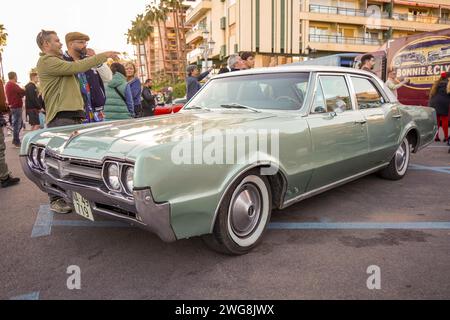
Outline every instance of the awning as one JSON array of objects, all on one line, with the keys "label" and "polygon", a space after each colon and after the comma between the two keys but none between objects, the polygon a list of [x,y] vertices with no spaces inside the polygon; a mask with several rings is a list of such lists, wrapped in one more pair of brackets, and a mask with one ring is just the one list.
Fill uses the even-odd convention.
[{"label": "awning", "polygon": [[389,27],[382,26],[376,25],[368,25],[367,24],[366,29],[375,30],[389,30]]},{"label": "awning", "polygon": [[415,1],[398,0],[394,0],[394,3],[397,4],[411,6],[416,6],[432,8],[439,8],[440,6],[439,4],[435,4],[419,2]]},{"label": "awning", "polygon": [[368,2],[384,3],[389,3],[392,1],[390,0],[368,0]]},{"label": "awning", "polygon": [[450,5],[440,5],[441,8],[444,9],[450,10]]}]

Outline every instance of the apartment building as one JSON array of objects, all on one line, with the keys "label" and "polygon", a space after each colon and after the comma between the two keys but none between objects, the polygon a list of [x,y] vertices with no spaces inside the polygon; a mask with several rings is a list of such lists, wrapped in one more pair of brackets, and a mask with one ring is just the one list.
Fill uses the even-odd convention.
[{"label": "apartment building", "polygon": [[297,60],[301,57],[312,57],[342,52],[365,52],[374,51],[389,39],[422,32],[450,28],[450,0],[422,0],[418,1],[394,0],[195,0],[186,14],[186,22],[192,26],[192,30],[187,34],[186,41],[189,51],[187,58],[189,63],[199,63],[207,58],[217,64],[223,63],[226,57],[233,53],[243,51],[251,51],[256,53],[256,66],[268,66],[272,63],[281,64]]},{"label": "apartment building", "polygon": [[[144,44],[136,47],[135,51],[137,58],[137,64],[141,81],[145,81],[145,79],[150,78],[157,80],[164,78],[175,79],[184,79],[185,75],[186,57],[185,34],[191,28],[185,21],[185,14],[192,0],[187,0],[182,2],[184,5],[183,10],[178,12],[172,11],[167,13],[167,19],[164,21],[155,21],[151,24],[152,30]],[[177,39],[182,39],[178,44]]]},{"label": "apartment building", "polygon": [[319,55],[340,52],[369,52],[375,50],[390,39],[424,32],[450,28],[450,1],[438,0],[407,1],[403,0],[303,0],[300,4],[300,52],[304,54]]}]

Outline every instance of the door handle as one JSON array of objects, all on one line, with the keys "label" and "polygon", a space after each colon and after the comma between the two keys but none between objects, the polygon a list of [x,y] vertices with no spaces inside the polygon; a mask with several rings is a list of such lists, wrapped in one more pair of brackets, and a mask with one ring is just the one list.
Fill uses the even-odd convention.
[{"label": "door handle", "polygon": [[396,119],[400,119],[403,117],[400,115],[394,115],[393,118]]},{"label": "door handle", "polygon": [[354,122],[356,123],[354,124],[358,124],[363,125],[367,123],[367,121],[365,120],[359,120]]}]

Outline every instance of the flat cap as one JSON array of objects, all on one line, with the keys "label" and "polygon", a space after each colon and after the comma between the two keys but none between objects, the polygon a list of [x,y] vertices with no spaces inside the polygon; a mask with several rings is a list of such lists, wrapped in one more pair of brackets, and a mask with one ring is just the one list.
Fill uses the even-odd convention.
[{"label": "flat cap", "polygon": [[80,40],[89,41],[90,39],[88,35],[78,32],[70,32],[72,33],[68,33],[65,37],[65,41],[67,45],[68,43],[76,40]]}]

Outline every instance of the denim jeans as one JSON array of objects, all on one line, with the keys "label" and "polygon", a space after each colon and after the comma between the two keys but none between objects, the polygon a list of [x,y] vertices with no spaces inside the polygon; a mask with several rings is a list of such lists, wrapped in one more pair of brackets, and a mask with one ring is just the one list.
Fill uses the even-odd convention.
[{"label": "denim jeans", "polygon": [[[67,126],[80,124],[82,123],[82,119],[65,118],[55,117],[47,126],[47,128],[51,128]],[[48,194],[49,196],[50,203],[51,203],[59,199],[61,199],[61,197],[52,194]]]},{"label": "denim jeans", "polygon": [[22,128],[23,123],[22,118],[22,108],[12,108],[11,111],[12,118],[11,118],[13,130],[13,144],[18,145],[21,143],[19,135]]}]

